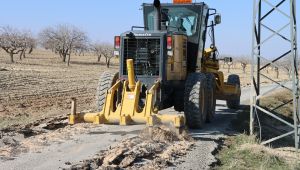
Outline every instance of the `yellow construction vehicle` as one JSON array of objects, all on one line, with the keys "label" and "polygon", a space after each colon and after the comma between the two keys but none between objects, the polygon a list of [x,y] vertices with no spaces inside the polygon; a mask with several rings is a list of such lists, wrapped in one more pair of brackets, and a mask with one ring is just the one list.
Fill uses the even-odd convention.
[{"label": "yellow construction vehicle", "polygon": [[[101,77],[98,85],[96,99],[98,112],[94,113],[77,113],[74,107],[68,123],[73,124],[79,122],[89,122],[99,124],[117,124],[124,125],[142,123],[147,124],[151,126],[160,123],[171,123],[176,127],[182,127],[186,124],[190,128],[201,128],[204,123],[212,121],[215,113],[216,99],[226,100],[228,108],[238,108],[240,103],[240,97],[241,93],[239,76],[235,75],[230,75],[225,83],[223,73],[219,71],[219,60],[217,55],[218,51],[215,45],[214,30],[215,25],[220,24],[221,20],[221,16],[215,10],[210,8],[204,3],[192,3],[191,0],[176,0],[172,3],[162,3],[158,0],[154,0],[154,4],[143,4],[144,18],[144,27],[139,27],[133,26],[131,30],[115,37],[115,48],[114,55],[120,58],[120,68],[118,73],[104,72]],[[175,111],[184,112],[184,116],[180,114],[160,114],[159,111],[169,108],[174,106]],[[209,48],[205,49],[206,37],[207,33],[212,36],[212,44]],[[213,20],[208,22],[212,16]],[[231,60],[229,57],[224,60]]]}]

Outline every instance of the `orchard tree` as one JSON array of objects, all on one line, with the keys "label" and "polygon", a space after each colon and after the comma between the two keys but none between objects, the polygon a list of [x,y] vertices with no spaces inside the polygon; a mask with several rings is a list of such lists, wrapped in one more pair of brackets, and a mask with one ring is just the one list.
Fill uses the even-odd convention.
[{"label": "orchard tree", "polygon": [[229,61],[225,62],[227,66],[228,72],[229,74],[230,72],[230,71],[233,65],[233,62],[227,62]]},{"label": "orchard tree", "polygon": [[282,61],[281,60],[280,65],[282,65],[282,66],[286,72],[290,79],[291,77],[292,69],[292,65],[290,60],[288,59],[286,59]]},{"label": "orchard tree", "polygon": [[108,43],[97,43],[93,44],[91,48],[95,54],[98,58],[98,60],[96,61],[100,62],[101,58],[104,57],[105,59],[106,65],[108,69],[110,66],[110,62],[111,60],[114,56],[113,51],[114,53],[114,49],[113,45],[112,45]]},{"label": "orchard tree", "polygon": [[240,63],[243,70],[243,73],[246,73],[246,69],[250,62],[249,58],[246,57],[242,57],[238,59],[239,64]]},{"label": "orchard tree", "polygon": [[279,77],[279,69],[276,65],[274,68],[276,75],[277,80]]},{"label": "orchard tree", "polygon": [[100,61],[103,55],[102,44],[100,43],[93,43],[95,44],[91,44],[91,49],[93,52],[97,57],[97,62],[101,62]]},{"label": "orchard tree", "polygon": [[24,48],[25,40],[21,32],[18,30],[8,26],[4,27],[1,27],[0,30],[0,46],[5,52],[9,54],[11,63],[14,63],[14,55],[19,54]]},{"label": "orchard tree", "polygon": [[37,44],[38,44],[37,40],[31,36],[28,40],[28,54],[32,54],[33,50],[37,48]]},{"label": "orchard tree", "polygon": [[31,54],[34,48],[36,48],[36,40],[35,40],[30,32],[31,31],[25,31],[27,32],[23,32],[20,36],[21,36],[20,39],[22,44],[19,58],[20,58],[21,61],[23,56],[24,59],[26,57],[26,53],[28,50],[28,54]]},{"label": "orchard tree", "polygon": [[114,56],[113,51],[114,53],[114,49],[113,45],[105,43],[101,45],[103,46],[102,47],[101,49],[102,53],[105,58],[107,68],[111,67],[110,66],[110,62],[111,60]]},{"label": "orchard tree", "polygon": [[51,49],[55,52],[59,54],[62,59],[62,61],[66,63],[67,66],[69,66],[72,52],[73,52],[80,47],[83,47],[87,45],[88,39],[86,33],[74,26],[68,25],[59,25],[55,27],[49,27],[43,30],[39,35],[41,42],[42,46],[47,49]]},{"label": "orchard tree", "polygon": [[83,44],[78,45],[80,46],[75,46],[73,52],[74,50],[75,55],[78,56],[85,56],[85,52],[86,53],[90,52],[91,48],[90,50],[90,45],[87,43]]}]

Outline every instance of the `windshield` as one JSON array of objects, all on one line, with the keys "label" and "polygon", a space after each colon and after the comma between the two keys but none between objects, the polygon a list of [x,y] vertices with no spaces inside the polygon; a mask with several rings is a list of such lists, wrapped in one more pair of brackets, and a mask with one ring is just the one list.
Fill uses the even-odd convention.
[{"label": "windshield", "polygon": [[[168,19],[166,23],[168,31],[178,31],[183,32],[188,36],[192,36],[196,34],[197,32],[198,19],[199,17],[198,13],[184,7],[164,7],[162,11],[162,15],[166,15]],[[147,26],[149,30],[153,30],[154,28],[154,11],[148,13],[147,18]]]}]

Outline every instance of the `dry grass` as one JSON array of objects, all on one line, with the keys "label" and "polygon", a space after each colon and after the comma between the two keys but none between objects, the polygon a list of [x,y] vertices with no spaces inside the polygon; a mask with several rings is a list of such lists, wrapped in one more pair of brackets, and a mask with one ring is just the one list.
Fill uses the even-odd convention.
[{"label": "dry grass", "polygon": [[226,140],[227,147],[223,148],[219,154],[218,157],[221,162],[221,166],[220,166],[215,169],[245,169],[249,170],[260,169],[276,169],[280,170],[285,169],[285,170],[292,169],[290,170],[299,169],[300,165],[300,154],[296,152],[294,148],[285,148],[275,149],[263,146],[258,144],[254,136],[249,136],[242,134],[237,136],[231,137]]},{"label": "dry grass", "polygon": [[293,164],[297,163],[298,165],[300,162],[300,153],[295,150],[295,148],[277,148],[275,149],[267,147],[257,144],[251,144],[248,143],[241,145],[239,149],[242,151],[245,150],[251,150],[254,154],[264,153],[273,157],[277,157],[281,160],[283,160],[287,163],[292,165]]},{"label": "dry grass", "polygon": [[[279,89],[281,90],[277,90],[270,94],[266,96],[261,99],[261,106],[270,109],[268,110],[272,110],[275,109],[274,111],[287,118],[292,119],[293,119],[293,104],[292,102],[288,103],[292,98],[292,94],[291,91],[284,89]],[[282,104],[287,103],[289,104],[285,105],[284,106],[277,109],[276,108],[279,106],[284,105]]]},{"label": "dry grass", "polygon": [[[225,140],[225,145],[218,155],[221,165],[216,169],[281,169],[300,169],[300,153],[295,151],[295,149],[287,146],[294,146],[293,138],[284,138],[278,141],[272,143],[272,147],[277,147],[273,148],[260,145],[255,136],[249,136],[245,134],[241,134],[239,135],[230,137]],[[287,127],[275,120],[262,113],[258,112],[260,118],[262,130],[262,141],[280,135],[286,131]],[[261,106],[271,110],[287,102],[292,98],[291,93],[287,90],[278,90],[261,99]],[[242,110],[238,111],[237,118],[232,121],[232,127],[241,133],[247,132],[249,128],[249,107],[245,106]],[[292,104],[289,104],[277,110],[279,116],[289,121],[293,118],[292,111]]]}]

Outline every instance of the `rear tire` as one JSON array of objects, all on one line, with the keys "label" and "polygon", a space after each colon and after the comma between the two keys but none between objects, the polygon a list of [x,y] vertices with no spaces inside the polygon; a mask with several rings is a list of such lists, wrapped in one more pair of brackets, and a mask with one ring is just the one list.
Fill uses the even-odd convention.
[{"label": "rear tire", "polygon": [[[107,91],[116,83],[119,77],[119,73],[104,72],[100,77],[97,89],[96,96],[96,103],[97,111],[102,111],[105,101]],[[117,101],[117,98],[116,99]]]},{"label": "rear tire", "polygon": [[[227,99],[227,107],[230,109],[238,109],[240,105],[240,96],[237,96],[233,99]],[[240,79],[238,75],[236,75],[232,74],[234,75],[229,75],[227,82],[227,83],[231,85],[238,86],[239,90],[240,88]]]},{"label": "rear tire", "polygon": [[201,128],[204,124],[206,120],[205,94],[206,86],[206,78],[205,74],[201,73],[191,73],[188,77],[186,81],[185,89],[184,102],[184,111],[186,119],[186,123],[189,128],[194,129]]},{"label": "rear tire", "polygon": [[216,82],[215,75],[212,73],[208,73],[206,74],[207,82],[206,99],[207,113],[207,117],[206,121],[209,122],[210,122],[214,119],[215,115],[216,103]]}]

